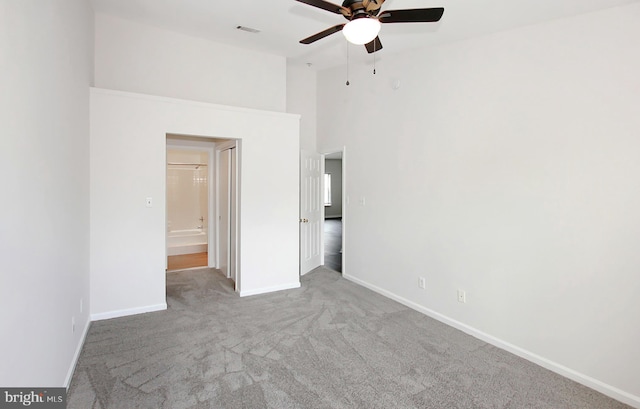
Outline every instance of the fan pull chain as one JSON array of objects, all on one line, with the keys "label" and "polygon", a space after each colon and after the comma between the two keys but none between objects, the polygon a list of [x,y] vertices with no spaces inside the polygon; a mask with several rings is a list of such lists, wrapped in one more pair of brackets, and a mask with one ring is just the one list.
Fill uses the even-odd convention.
[{"label": "fan pull chain", "polygon": [[346,41],[347,51],[347,77],[346,86],[348,86],[350,85],[349,78],[349,43],[350,42]]},{"label": "fan pull chain", "polygon": [[374,64],[373,73],[375,76],[376,72],[376,53],[377,49],[376,51],[375,46],[376,44],[374,39]]}]

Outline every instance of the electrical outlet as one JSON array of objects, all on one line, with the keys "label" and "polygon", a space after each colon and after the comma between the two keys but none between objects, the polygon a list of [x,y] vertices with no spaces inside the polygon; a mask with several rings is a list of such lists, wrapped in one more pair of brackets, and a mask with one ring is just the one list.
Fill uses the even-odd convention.
[{"label": "electrical outlet", "polygon": [[426,285],[426,281],[424,277],[419,277],[419,281],[418,282],[419,288],[424,289],[425,289]]},{"label": "electrical outlet", "polygon": [[72,316],[71,321],[71,325],[72,333],[75,333],[75,318],[76,317]]},{"label": "electrical outlet", "polygon": [[149,208],[153,207],[153,201],[152,197],[147,197],[146,199],[146,203],[145,203],[147,208]]},{"label": "electrical outlet", "polygon": [[458,289],[457,294],[457,296],[458,302],[462,303],[466,303],[466,292],[463,290]]}]

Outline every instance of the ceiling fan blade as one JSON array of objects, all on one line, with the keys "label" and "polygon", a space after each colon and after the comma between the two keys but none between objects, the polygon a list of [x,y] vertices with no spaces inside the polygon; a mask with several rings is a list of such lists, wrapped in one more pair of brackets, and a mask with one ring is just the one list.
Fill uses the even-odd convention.
[{"label": "ceiling fan blade", "polygon": [[351,10],[345,7],[341,6],[322,0],[296,0],[296,1],[309,5],[338,14],[341,14],[345,16],[351,16]]},{"label": "ceiling fan blade", "polygon": [[444,12],[444,8],[429,8],[425,9],[418,9],[396,10],[385,10],[378,18],[381,23],[398,23],[421,22],[436,22],[440,20]]},{"label": "ceiling fan blade", "polygon": [[376,37],[374,40],[369,43],[365,44],[368,53],[373,53],[378,51],[383,48],[381,43],[379,37]]},{"label": "ceiling fan blade", "polygon": [[337,32],[341,31],[345,25],[346,24],[341,24],[329,28],[311,36],[302,40],[300,40],[300,43],[305,44],[310,44],[321,39]]}]

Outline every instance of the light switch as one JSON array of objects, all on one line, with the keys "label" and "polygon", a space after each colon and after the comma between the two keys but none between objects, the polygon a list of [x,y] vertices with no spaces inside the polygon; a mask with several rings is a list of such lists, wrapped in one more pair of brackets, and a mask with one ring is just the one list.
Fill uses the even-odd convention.
[{"label": "light switch", "polygon": [[147,197],[146,200],[146,206],[147,208],[151,208],[153,205],[153,201],[152,197]]}]

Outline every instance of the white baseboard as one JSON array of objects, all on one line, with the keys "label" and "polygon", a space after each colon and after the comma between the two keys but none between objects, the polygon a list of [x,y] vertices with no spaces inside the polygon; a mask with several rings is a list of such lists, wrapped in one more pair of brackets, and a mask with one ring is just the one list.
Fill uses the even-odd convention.
[{"label": "white baseboard", "polygon": [[91,316],[91,321],[97,321],[139,314],[143,313],[159,311],[167,309],[167,304],[165,303],[154,305],[121,310],[111,311],[103,313],[93,314]]},{"label": "white baseboard", "polygon": [[624,391],[550,360],[493,336],[478,330],[468,325],[455,320],[400,296],[355,277],[343,273],[344,278],[400,303],[408,307],[484,341],[492,345],[505,350],[563,376],[588,387],[635,408],[640,408],[640,397]]},{"label": "white baseboard", "polygon": [[263,294],[278,291],[292,289],[301,287],[299,280],[298,282],[269,287],[262,288],[251,290],[246,291],[242,290],[240,292],[240,297],[242,297]]},{"label": "white baseboard", "polygon": [[82,350],[85,343],[85,340],[89,330],[91,323],[89,319],[85,325],[81,336],[67,373],[63,386],[68,390],[73,376]]}]

